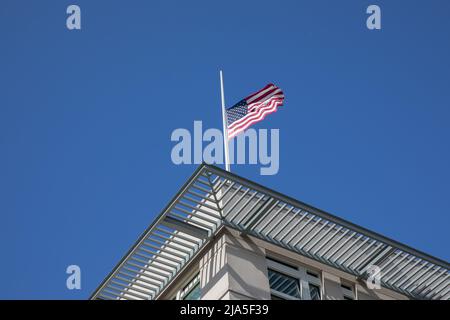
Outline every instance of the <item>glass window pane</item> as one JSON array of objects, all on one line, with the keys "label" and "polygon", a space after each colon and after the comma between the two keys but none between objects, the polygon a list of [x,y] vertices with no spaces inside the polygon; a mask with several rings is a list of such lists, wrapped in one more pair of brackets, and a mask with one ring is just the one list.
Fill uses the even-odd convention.
[{"label": "glass window pane", "polygon": [[321,300],[320,293],[320,287],[315,285],[309,284],[309,288],[311,300]]},{"label": "glass window pane", "polygon": [[298,279],[288,276],[273,270],[268,269],[270,289],[280,292],[298,299],[300,299],[300,290],[299,283]]},{"label": "glass window pane", "polygon": [[201,292],[200,287],[200,283],[198,283],[183,299],[184,300],[200,300]]}]

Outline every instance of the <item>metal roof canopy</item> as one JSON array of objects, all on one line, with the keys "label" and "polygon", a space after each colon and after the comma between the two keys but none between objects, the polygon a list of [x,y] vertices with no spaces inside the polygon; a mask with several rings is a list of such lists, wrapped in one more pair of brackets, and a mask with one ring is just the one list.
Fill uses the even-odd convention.
[{"label": "metal roof canopy", "polygon": [[225,225],[288,249],[356,276],[362,279],[367,277],[371,266],[375,265],[380,268],[382,286],[416,299],[435,299],[450,300],[450,280],[449,263],[289,197],[214,166],[201,164],[169,204],[141,236],[135,244],[91,296],[91,299],[155,299],[214,235],[221,226]]}]

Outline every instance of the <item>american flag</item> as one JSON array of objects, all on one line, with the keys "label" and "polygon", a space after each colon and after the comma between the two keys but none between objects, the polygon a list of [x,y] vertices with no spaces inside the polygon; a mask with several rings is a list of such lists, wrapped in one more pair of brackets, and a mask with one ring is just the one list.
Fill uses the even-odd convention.
[{"label": "american flag", "polygon": [[283,105],[284,95],[280,88],[273,84],[269,84],[259,91],[247,97],[226,110],[228,131],[228,140],[245,130],[253,124],[263,120],[265,116],[276,111],[278,107]]}]

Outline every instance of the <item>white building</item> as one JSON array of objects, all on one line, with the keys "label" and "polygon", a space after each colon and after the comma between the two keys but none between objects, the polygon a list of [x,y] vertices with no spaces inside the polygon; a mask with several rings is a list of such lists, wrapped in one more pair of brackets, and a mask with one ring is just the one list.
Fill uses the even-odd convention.
[{"label": "white building", "polygon": [[450,300],[449,263],[434,257],[257,184],[213,166],[201,165],[178,193],[92,295],[92,299],[310,299],[318,300],[327,299],[433,299]]}]

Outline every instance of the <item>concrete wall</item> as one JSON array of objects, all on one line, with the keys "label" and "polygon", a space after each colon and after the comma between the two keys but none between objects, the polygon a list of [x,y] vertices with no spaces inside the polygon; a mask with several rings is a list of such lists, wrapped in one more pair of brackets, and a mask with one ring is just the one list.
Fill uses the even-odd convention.
[{"label": "concrete wall", "polygon": [[202,299],[270,299],[270,292],[268,280],[265,253],[263,249],[251,245],[228,232],[224,232],[216,241],[210,250],[205,254],[200,263],[200,270],[202,289]]}]

